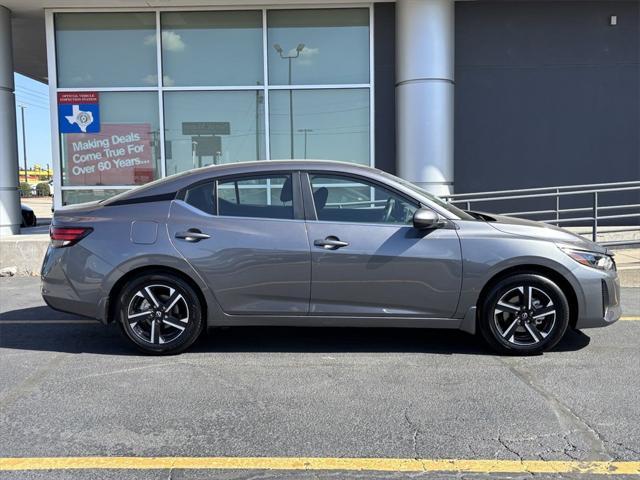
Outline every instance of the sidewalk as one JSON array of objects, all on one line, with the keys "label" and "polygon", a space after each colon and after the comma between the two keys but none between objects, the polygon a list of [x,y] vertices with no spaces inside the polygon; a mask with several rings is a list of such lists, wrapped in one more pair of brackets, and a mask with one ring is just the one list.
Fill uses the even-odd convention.
[{"label": "sidewalk", "polygon": [[627,287],[640,287],[640,248],[628,248],[624,249],[615,249],[615,259],[621,281],[621,285]]}]

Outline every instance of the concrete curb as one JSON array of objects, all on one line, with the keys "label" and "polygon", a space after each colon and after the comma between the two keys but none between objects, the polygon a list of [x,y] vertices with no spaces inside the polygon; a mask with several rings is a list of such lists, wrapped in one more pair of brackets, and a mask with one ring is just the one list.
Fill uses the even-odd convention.
[{"label": "concrete curb", "polygon": [[0,271],[7,269],[15,268],[18,276],[36,276],[40,274],[40,270],[45,253],[49,244],[49,238],[42,235],[15,235],[17,236],[3,237],[0,238]]}]

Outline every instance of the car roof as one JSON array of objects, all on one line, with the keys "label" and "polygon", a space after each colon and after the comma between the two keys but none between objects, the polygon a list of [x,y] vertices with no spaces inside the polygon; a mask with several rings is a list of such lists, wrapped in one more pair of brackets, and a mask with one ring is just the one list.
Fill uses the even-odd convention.
[{"label": "car roof", "polygon": [[208,166],[190,170],[163,178],[112,197],[104,201],[105,205],[136,198],[152,196],[163,196],[184,188],[194,183],[216,176],[261,172],[273,170],[323,170],[344,173],[359,173],[369,176],[382,173],[381,171],[370,167],[347,162],[327,160],[305,160],[296,159],[292,160],[266,160],[243,162],[238,162]]},{"label": "car roof", "polygon": [[189,173],[196,175],[200,173],[218,173],[227,170],[249,170],[262,171],[276,169],[299,170],[309,170],[318,169],[337,168],[341,170],[360,170],[375,171],[376,169],[364,165],[343,161],[315,159],[288,159],[284,160],[265,160],[244,162],[230,163],[203,167],[199,169],[191,170]]},{"label": "car roof", "polygon": [[399,191],[423,204],[428,205],[446,218],[450,218],[450,213],[424,195],[414,189],[410,188],[399,179],[381,170],[368,166],[347,162],[331,160],[307,159],[295,159],[291,160],[267,160],[229,163],[204,167],[187,171],[160,179],[120,194],[101,202],[104,205],[115,205],[141,201],[160,201],[173,200],[177,192],[197,183],[221,176],[236,175],[285,170],[290,171],[324,171],[339,174],[347,174],[361,175],[368,179],[392,186]]}]

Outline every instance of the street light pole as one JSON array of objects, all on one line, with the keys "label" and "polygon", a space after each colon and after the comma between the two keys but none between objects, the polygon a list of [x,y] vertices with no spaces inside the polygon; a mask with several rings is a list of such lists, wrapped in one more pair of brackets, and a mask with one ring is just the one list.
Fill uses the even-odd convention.
[{"label": "street light pole", "polygon": [[[294,129],[293,114],[293,92],[291,88],[289,90],[289,108],[290,130],[290,159],[294,159],[294,137],[293,133]],[[288,57],[288,85],[291,86],[292,82],[292,57]]]},{"label": "street light pole", "polygon": [[304,128],[303,129],[299,129],[298,132],[300,132],[304,133],[304,159],[307,159],[307,134],[314,131],[312,129]]},{"label": "street light pole", "polygon": [[[296,51],[294,55],[284,55],[284,52],[282,48],[279,44],[274,44],[274,48],[278,53],[281,59],[288,59],[288,82],[289,86],[292,86],[292,59],[298,58],[305,45],[301,43],[296,47]],[[293,106],[293,102],[292,89],[290,88],[289,91],[289,112],[290,134],[290,159],[294,159],[294,135]]]},{"label": "street light pole", "polygon": [[28,182],[27,159],[26,143],[25,124],[25,110],[26,106],[20,104],[21,114],[22,137],[23,149],[24,171],[24,182]]}]

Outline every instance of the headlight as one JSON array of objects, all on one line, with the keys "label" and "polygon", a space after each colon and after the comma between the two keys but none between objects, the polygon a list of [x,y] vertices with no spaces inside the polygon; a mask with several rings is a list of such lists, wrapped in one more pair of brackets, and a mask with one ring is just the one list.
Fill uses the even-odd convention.
[{"label": "headlight", "polygon": [[574,260],[583,265],[605,271],[615,270],[616,268],[615,262],[611,256],[606,254],[569,248],[561,247],[562,250]]}]

